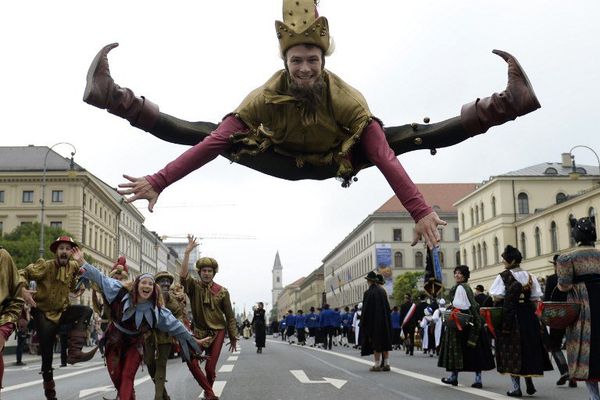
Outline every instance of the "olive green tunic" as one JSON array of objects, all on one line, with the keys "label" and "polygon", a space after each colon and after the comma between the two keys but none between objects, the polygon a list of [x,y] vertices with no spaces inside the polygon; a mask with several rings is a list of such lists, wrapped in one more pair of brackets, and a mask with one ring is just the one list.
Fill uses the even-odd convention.
[{"label": "olive green tunic", "polygon": [[[180,303],[176,299],[173,294],[169,293],[169,295],[165,297],[165,307],[169,309],[172,313],[178,320],[183,322],[184,311]],[[153,331],[155,335],[157,345],[165,344],[169,344],[173,342],[172,338],[168,333],[164,332],[154,329]]]},{"label": "olive green tunic", "polygon": [[[234,313],[231,304],[229,293],[227,289],[213,282],[208,285],[206,285],[199,280],[193,278],[188,274],[187,278],[181,277],[181,283],[186,293],[190,299],[190,304],[193,316],[194,334],[201,339],[210,336],[214,336],[213,331],[226,329],[230,338],[237,338],[237,328]],[[203,344],[204,347],[208,347],[213,343],[209,342]]]},{"label": "olive green tunic", "polygon": [[322,94],[322,101],[316,112],[316,117],[308,112],[304,103],[291,95],[289,78],[286,70],[281,70],[276,73],[262,86],[251,92],[234,112],[251,130],[233,135],[232,141],[242,146],[237,154],[257,154],[271,147],[274,151],[283,155],[295,157],[297,165],[301,166],[306,162],[319,166],[334,163],[338,165],[338,176],[346,178],[356,174],[349,158],[349,152],[373,117],[362,94],[330,71],[324,69],[322,75],[325,83]]},{"label": "olive green tunic", "polygon": [[62,267],[57,264],[56,260],[47,260],[39,259],[34,263],[29,265],[24,269],[20,271],[22,281],[26,286],[31,279],[37,282],[37,291],[34,296],[35,301],[38,309],[44,313],[47,319],[55,323],[58,323],[62,314],[70,304],[69,297],[69,293],[75,292],[75,286],[77,282],[77,275],[80,268],[76,261],[70,260],[66,266]]},{"label": "olive green tunic", "polygon": [[19,297],[22,284],[15,264],[9,253],[4,249],[0,247],[0,326],[8,323],[12,323],[16,326],[23,307],[24,301]]}]

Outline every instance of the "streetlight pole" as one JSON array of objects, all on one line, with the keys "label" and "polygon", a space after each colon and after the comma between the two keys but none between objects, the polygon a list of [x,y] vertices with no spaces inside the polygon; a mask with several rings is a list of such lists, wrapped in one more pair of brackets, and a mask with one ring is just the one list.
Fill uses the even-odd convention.
[{"label": "streetlight pole", "polygon": [[43,170],[42,183],[42,194],[40,200],[41,207],[40,230],[40,234],[39,257],[43,259],[45,254],[44,237],[44,222],[45,200],[46,175],[47,171],[47,159],[50,152],[55,146],[63,144],[69,145],[72,148],[70,164],[70,169],[73,170],[74,168],[74,156],[76,153],[76,149],[74,145],[68,142],[58,142],[50,147],[47,151],[44,158]]},{"label": "streetlight pole", "polygon": [[597,160],[598,164],[599,171],[598,172],[600,175],[600,158],[596,152],[591,147],[584,145],[577,145],[573,147],[572,147],[569,152],[572,162],[572,172],[570,175],[572,174],[572,179],[577,179],[578,175],[575,164],[575,157],[572,153],[573,150],[577,148],[585,148],[591,151],[595,156]]}]

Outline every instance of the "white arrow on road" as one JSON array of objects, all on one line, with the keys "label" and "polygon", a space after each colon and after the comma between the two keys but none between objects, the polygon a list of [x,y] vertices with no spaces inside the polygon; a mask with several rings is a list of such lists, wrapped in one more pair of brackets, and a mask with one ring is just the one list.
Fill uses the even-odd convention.
[{"label": "white arrow on road", "polygon": [[[110,392],[116,389],[114,387],[113,385],[109,385],[107,386],[103,386],[94,388],[86,389],[80,391],[79,396],[80,399],[91,395],[91,394],[100,393]],[[134,380],[134,387],[150,379],[151,378],[148,374],[147,376]]]},{"label": "white arrow on road", "polygon": [[310,380],[306,374],[303,370],[289,370],[301,383],[329,383],[338,389],[342,388],[342,386],[348,381],[344,380],[331,378],[323,377],[323,380]]}]

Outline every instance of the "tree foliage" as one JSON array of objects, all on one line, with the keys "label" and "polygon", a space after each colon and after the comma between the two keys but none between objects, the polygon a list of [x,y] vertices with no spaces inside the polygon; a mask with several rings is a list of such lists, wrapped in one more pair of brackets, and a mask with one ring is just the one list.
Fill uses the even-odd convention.
[{"label": "tree foliage", "polygon": [[[0,244],[10,253],[18,268],[21,269],[34,262],[39,258],[40,230],[40,224],[37,222],[30,224],[24,224],[16,228],[11,232],[4,235],[0,240]],[[44,246],[46,258],[52,258],[47,255],[52,254],[49,249],[49,245],[60,236],[73,236],[66,231],[60,228],[49,227],[44,225]]]},{"label": "tree foliage", "polygon": [[417,282],[424,276],[424,272],[406,272],[396,277],[393,288],[393,297],[397,305],[398,304],[402,304],[404,300],[404,296],[409,293],[414,298],[418,298],[420,292],[417,286]]}]

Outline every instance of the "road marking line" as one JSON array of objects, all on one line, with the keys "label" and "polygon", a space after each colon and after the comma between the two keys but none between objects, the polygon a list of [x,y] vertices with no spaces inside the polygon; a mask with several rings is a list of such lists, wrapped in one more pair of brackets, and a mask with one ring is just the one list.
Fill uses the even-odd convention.
[{"label": "road marking line", "polygon": [[324,377],[322,381],[318,380],[310,380],[306,374],[303,370],[289,370],[301,383],[329,383],[338,389],[341,389],[347,381],[345,380],[330,378]]},{"label": "road marking line", "polygon": [[227,360],[228,361],[236,361],[238,360],[238,356],[229,356]]},{"label": "road marking line", "polygon": [[[216,396],[220,397],[221,396],[227,381],[215,381],[213,384],[213,390]],[[203,398],[204,396],[204,391],[202,391],[199,396],[198,398]]]},{"label": "road marking line", "polygon": [[[394,367],[391,367],[391,371],[395,373],[416,379],[422,380],[436,385],[443,386],[447,388],[494,400],[505,400],[507,396],[481,389],[466,387],[459,384],[459,386],[452,386],[445,384],[439,379],[411,371]],[[293,345],[296,347],[303,348],[301,349],[321,352],[327,354],[336,356],[367,365],[372,366],[372,360],[365,360],[357,357],[322,349]],[[282,345],[288,343],[280,343],[279,341],[269,340],[269,342]]]},{"label": "road marking line", "polygon": [[225,364],[221,366],[221,368],[217,371],[220,372],[232,372],[233,368],[234,368],[234,364]]},{"label": "road marking line", "polygon": [[[101,369],[105,369],[104,365],[96,367],[87,369],[57,376],[54,376],[54,381],[59,380],[79,375]],[[43,379],[37,380],[12,386],[7,387],[1,390],[3,392],[7,392],[24,388],[37,385],[43,382]]]}]

